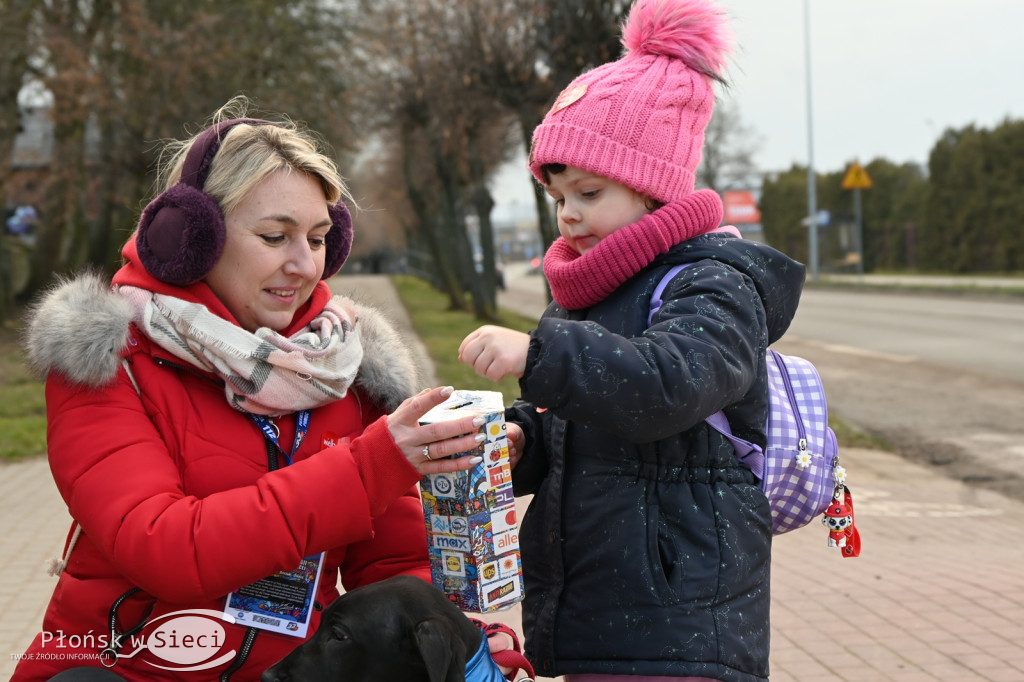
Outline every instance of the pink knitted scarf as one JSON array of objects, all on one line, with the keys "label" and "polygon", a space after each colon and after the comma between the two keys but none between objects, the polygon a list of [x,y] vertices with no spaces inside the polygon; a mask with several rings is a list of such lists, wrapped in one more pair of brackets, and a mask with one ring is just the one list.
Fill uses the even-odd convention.
[{"label": "pink knitted scarf", "polygon": [[678,201],[670,203],[605,237],[592,249],[581,255],[560,236],[545,253],[543,267],[555,301],[565,309],[580,309],[589,307],[603,300],[626,281],[676,244],[715,230],[719,225],[723,216],[722,202],[718,194],[710,190],[698,190]]}]

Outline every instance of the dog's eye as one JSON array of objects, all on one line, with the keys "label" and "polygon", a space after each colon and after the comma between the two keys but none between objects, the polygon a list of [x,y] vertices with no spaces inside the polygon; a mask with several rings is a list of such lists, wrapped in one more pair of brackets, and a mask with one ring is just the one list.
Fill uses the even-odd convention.
[{"label": "dog's eye", "polygon": [[338,625],[334,625],[331,629],[333,635],[335,639],[341,641],[345,641],[350,640],[351,636],[349,632],[345,627]]}]

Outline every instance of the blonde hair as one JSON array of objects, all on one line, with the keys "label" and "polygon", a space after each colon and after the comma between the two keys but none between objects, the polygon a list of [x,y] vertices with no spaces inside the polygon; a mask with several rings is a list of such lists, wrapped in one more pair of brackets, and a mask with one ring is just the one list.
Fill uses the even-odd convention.
[{"label": "blonde hair", "polygon": [[[212,161],[202,189],[215,200],[224,216],[230,213],[258,184],[277,171],[300,171],[319,181],[329,206],[344,200],[354,203],[347,186],[334,161],[323,151],[326,145],[317,134],[285,117],[274,117],[273,125],[238,123],[227,131]],[[250,101],[242,95],[232,99],[214,113],[208,126],[187,140],[167,143],[160,157],[169,159],[166,164],[161,163],[162,190],[166,190],[179,182],[186,156],[199,135],[210,126],[236,118],[249,118]]]}]

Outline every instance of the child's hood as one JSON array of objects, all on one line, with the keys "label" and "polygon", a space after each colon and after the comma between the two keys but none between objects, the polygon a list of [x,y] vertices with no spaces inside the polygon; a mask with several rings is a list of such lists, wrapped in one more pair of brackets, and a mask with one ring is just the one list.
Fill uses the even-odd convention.
[{"label": "child's hood", "polygon": [[764,306],[770,343],[774,343],[782,337],[796,313],[806,276],[804,265],[781,252],[763,243],[719,234],[706,234],[678,245],[670,254],[669,261],[673,263],[684,263],[710,259],[725,263],[745,274],[753,281]]}]

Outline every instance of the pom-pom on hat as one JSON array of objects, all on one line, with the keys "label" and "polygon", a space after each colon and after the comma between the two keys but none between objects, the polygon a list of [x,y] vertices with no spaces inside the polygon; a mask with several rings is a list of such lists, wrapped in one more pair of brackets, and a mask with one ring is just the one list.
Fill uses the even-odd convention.
[{"label": "pom-pom on hat", "polygon": [[619,59],[579,75],[561,94],[534,133],[529,166],[536,179],[543,183],[542,165],[554,163],[572,166],[613,179],[638,192],[665,203],[681,199],[694,190],[696,169],[700,162],[705,130],[712,113],[714,100],[713,81],[724,81],[721,72],[731,41],[723,10],[710,0],[636,0],[623,27],[621,40],[626,53]]}]

